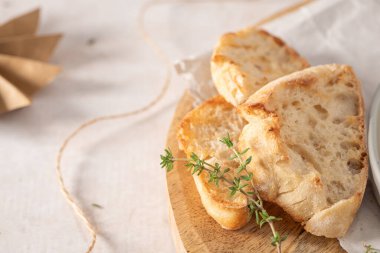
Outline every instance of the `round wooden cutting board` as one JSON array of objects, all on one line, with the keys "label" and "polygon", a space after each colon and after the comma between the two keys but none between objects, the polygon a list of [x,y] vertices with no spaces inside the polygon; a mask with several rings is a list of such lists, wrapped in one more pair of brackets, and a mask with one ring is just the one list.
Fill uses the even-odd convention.
[{"label": "round wooden cutting board", "polygon": [[[230,252],[275,252],[275,248],[270,243],[271,231],[267,225],[260,229],[253,220],[248,225],[241,229],[236,231],[229,231],[223,229],[208,215],[203,207],[191,175],[185,168],[183,163],[177,163],[171,172],[167,173],[167,184],[170,203],[170,218],[172,233],[177,252],[181,253],[186,252],[208,252],[212,253],[221,252],[225,253]],[[304,230],[300,224],[295,222],[280,208],[272,204],[266,204],[268,212],[276,216],[282,217],[282,221],[276,222],[276,226],[280,233],[289,235],[282,245],[283,252],[345,252],[340,246],[337,239],[330,239],[314,236]],[[185,157],[184,153],[179,150],[176,138],[176,131],[179,123],[186,113],[192,109],[193,103],[193,98],[187,91],[181,99],[177,107],[168,136],[167,145],[171,150],[175,157]]]}]

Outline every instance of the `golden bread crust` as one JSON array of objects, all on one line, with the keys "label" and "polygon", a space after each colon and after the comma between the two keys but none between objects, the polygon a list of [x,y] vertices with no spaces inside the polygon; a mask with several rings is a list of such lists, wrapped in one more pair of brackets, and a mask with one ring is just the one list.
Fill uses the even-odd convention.
[{"label": "golden bread crust", "polygon": [[236,106],[242,103],[252,94],[257,90],[269,82],[279,77],[305,68],[309,66],[308,62],[303,58],[293,49],[288,46],[279,38],[263,30],[252,28],[247,28],[235,33],[228,33],[222,36],[214,50],[211,62],[211,71],[213,80],[218,91],[227,101]]},{"label": "golden bread crust", "polygon": [[244,128],[239,140],[239,146],[251,148],[247,155],[253,155],[253,161],[249,166],[255,176],[255,181],[264,199],[278,204],[296,220],[305,224],[305,229],[314,234],[329,237],[341,237],[346,233],[360,205],[366,185],[368,173],[367,153],[365,144],[364,107],[360,84],[351,68],[346,65],[331,64],[309,68],[278,79],[270,83],[251,96],[239,109],[249,123]]}]

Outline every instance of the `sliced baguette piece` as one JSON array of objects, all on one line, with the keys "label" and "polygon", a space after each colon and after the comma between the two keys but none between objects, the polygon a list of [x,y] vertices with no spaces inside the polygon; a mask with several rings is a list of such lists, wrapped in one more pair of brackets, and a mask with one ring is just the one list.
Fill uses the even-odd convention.
[{"label": "sliced baguette piece", "polygon": [[308,62],[300,56],[296,51],[289,47],[280,39],[263,30],[252,28],[248,28],[234,33],[228,33],[222,36],[214,50],[211,62],[211,68],[212,78],[219,93],[229,102],[236,106],[242,103],[257,90],[269,82],[282,76],[305,68],[309,66]]},{"label": "sliced baguette piece", "polygon": [[[246,122],[238,113],[237,109],[227,102],[220,96],[218,96],[206,101],[202,104],[188,113],[182,121],[178,130],[178,139],[180,148],[186,153],[187,157],[194,153],[211,164],[219,163],[224,168],[228,167],[232,170],[225,174],[226,177],[232,180],[235,169],[238,165],[227,158],[231,156],[224,144],[218,141],[229,132],[231,139],[237,143],[238,137],[243,127]],[[209,177],[207,172],[203,172],[199,176],[195,174],[193,177],[202,202],[208,214],[218,222],[224,229],[234,230],[243,227],[250,219],[249,211],[247,207],[247,198],[239,192],[232,197],[230,196],[228,186],[221,180],[218,187],[213,183],[209,183]]]},{"label": "sliced baguette piece", "polygon": [[242,114],[249,123],[245,126],[239,139],[239,147],[250,148],[246,155],[254,157],[248,167],[254,174],[254,181],[264,199],[278,204],[296,220],[303,223],[306,230],[315,235],[333,238],[343,236],[348,229],[360,205],[365,190],[368,173],[368,163],[365,143],[364,110],[360,84],[350,66],[332,64],[313,67],[280,78],[268,84],[254,94],[239,108]]}]

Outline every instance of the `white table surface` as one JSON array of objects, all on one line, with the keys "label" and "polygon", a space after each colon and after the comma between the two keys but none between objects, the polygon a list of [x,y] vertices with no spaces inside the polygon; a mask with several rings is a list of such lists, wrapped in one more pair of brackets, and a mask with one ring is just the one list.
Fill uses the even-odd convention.
[{"label": "white table surface", "polygon": [[[137,15],[143,1],[39,0],[0,0],[0,22],[38,6],[42,7],[42,21],[40,33],[63,32],[65,35],[51,61],[62,66],[64,71],[52,85],[37,94],[31,107],[0,116],[0,252],[84,252],[90,239],[87,232],[68,206],[60,193],[55,175],[55,156],[61,142],[80,123],[95,116],[135,109],[143,106],[159,92],[165,72],[165,67],[143,41],[137,30]],[[96,225],[100,235],[94,252],[174,252],[168,221],[165,175],[159,168],[159,155],[165,144],[166,135],[176,103],[186,87],[180,78],[174,76],[170,89],[164,100],[152,110],[139,116],[117,122],[103,123],[88,130],[73,142],[65,156],[63,164],[64,175],[67,185]],[[219,3],[184,1],[159,4],[150,9],[146,16],[146,26],[148,31],[161,46],[173,61],[209,50],[223,32],[237,29],[249,25],[280,8],[295,2],[291,0],[284,1],[268,0],[239,2],[233,1]],[[90,39],[95,39],[94,45],[87,45]],[[102,209],[94,207],[93,203],[101,205]]]}]

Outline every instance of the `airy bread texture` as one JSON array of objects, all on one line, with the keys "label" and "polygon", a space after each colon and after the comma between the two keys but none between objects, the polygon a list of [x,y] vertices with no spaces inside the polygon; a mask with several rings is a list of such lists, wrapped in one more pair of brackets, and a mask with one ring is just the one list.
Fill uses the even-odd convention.
[{"label": "airy bread texture", "polygon": [[277,78],[285,75],[305,68],[309,66],[306,60],[299,56],[297,52],[289,47],[280,39],[272,35],[265,31],[254,28],[248,28],[235,33],[228,33],[222,36],[214,50],[211,62],[211,71],[213,80],[219,93],[229,102],[236,106],[242,103],[257,90],[269,82]]},{"label": "airy bread texture", "polygon": [[[227,102],[220,96],[216,97],[208,100],[187,114],[181,123],[179,128],[177,137],[180,147],[186,154],[189,158],[193,152],[211,164],[219,163],[223,168],[228,167],[232,169],[225,176],[232,180],[234,176],[238,164],[228,159],[231,155],[224,144],[218,141],[228,133],[236,144],[241,131],[246,122],[238,113],[237,109]],[[239,192],[232,197],[230,197],[228,186],[221,180],[218,187],[213,183],[209,183],[209,178],[207,172],[203,172],[199,176],[195,174],[193,177],[202,202],[208,214],[216,220],[223,228],[231,230],[238,229],[244,226],[250,219],[249,211],[247,207],[247,198]]]},{"label": "airy bread texture", "polygon": [[239,139],[239,146],[251,148],[246,155],[254,157],[248,167],[254,174],[254,180],[260,193],[265,200],[277,203],[297,221],[303,223],[306,230],[312,234],[334,238],[343,236],[352,222],[364,194],[368,172],[368,165],[365,141],[363,100],[360,85],[350,66],[333,64],[309,68],[278,79],[265,86],[254,94],[239,108],[248,123],[244,128]]}]

